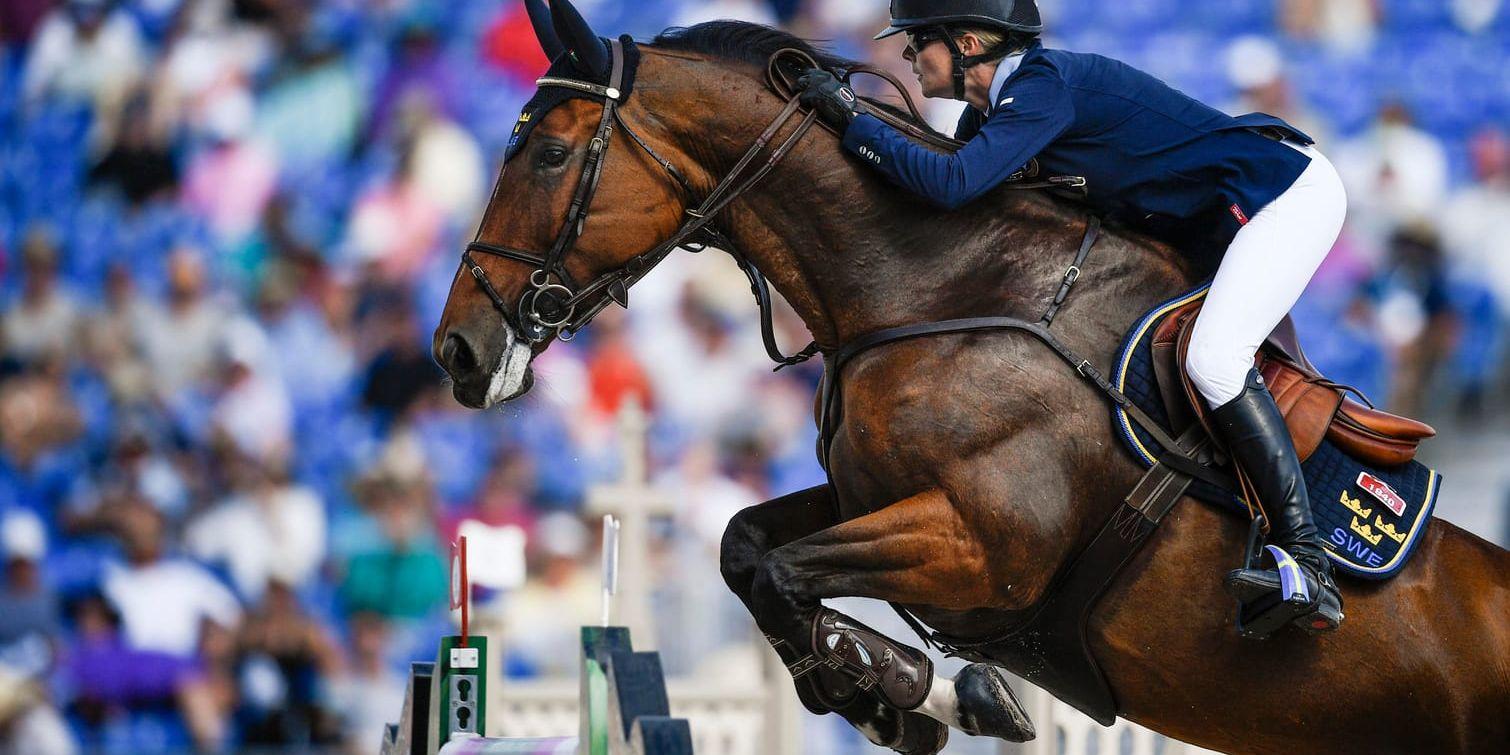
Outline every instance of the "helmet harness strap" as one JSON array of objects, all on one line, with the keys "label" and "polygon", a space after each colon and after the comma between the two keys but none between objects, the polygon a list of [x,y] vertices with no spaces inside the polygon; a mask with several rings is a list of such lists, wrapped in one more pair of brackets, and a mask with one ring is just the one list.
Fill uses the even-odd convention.
[{"label": "helmet harness strap", "polygon": [[952,75],[954,94],[954,99],[965,100],[965,71],[966,67],[965,58],[951,32],[948,28],[941,28],[940,32],[943,40],[950,52],[952,60]]},{"label": "helmet harness strap", "polygon": [[967,69],[976,65],[1006,57],[1011,51],[1003,52],[1003,48],[1009,48],[1012,43],[1008,40],[980,54],[967,56],[962,52],[950,29],[940,26],[942,40],[949,49],[952,60],[952,77],[954,89],[954,99],[965,100],[965,74]]}]

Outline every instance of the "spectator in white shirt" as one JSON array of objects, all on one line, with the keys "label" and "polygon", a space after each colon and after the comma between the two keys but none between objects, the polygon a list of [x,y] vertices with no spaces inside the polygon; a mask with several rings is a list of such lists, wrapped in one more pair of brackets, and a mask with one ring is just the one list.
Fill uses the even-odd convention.
[{"label": "spectator in white shirt", "polygon": [[248,318],[238,318],[227,326],[224,332],[225,338],[219,350],[220,396],[212,411],[213,430],[240,454],[249,456],[264,464],[278,465],[285,461],[293,443],[293,408],[287,390],[280,377],[265,334],[257,324]]},{"label": "spectator in white shirt", "polygon": [[1396,103],[1382,108],[1375,126],[1360,136],[1342,145],[1334,162],[1345,183],[1349,200],[1349,219],[1353,227],[1367,236],[1373,248],[1383,249],[1397,227],[1435,220],[1446,198],[1449,178],[1447,152],[1439,139],[1414,125],[1410,114],[1403,105]]},{"label": "spectator in white shirt", "polygon": [[1506,223],[1510,221],[1510,135],[1497,126],[1490,126],[1476,134],[1469,144],[1475,181],[1457,191],[1447,205],[1441,225],[1444,243],[1454,265],[1468,276],[1485,282],[1494,293],[1503,317],[1510,321],[1510,234],[1506,233]]},{"label": "spectator in white shirt", "polygon": [[112,110],[142,75],[148,63],[140,33],[130,14],[115,7],[113,0],[67,0],[44,20],[37,32],[25,68],[24,95],[30,104],[53,98],[91,103],[100,111]]},{"label": "spectator in white shirt", "polygon": [[260,602],[272,579],[299,589],[315,576],[325,556],[327,523],[322,502],[312,490],[288,482],[277,471],[247,456],[230,461],[234,493],[216,506],[189,523],[184,537],[188,551],[202,561],[224,564],[236,588],[249,605]]},{"label": "spectator in white shirt", "polygon": [[169,399],[185,388],[211,375],[229,315],[206,295],[206,273],[203,260],[195,249],[181,248],[172,253],[168,260],[168,307],[144,319],[140,340],[160,398]]},{"label": "spectator in white shirt", "polygon": [[173,657],[188,658],[195,656],[199,647],[203,622],[207,621],[225,629],[234,629],[241,618],[241,606],[232,592],[200,566],[186,560],[169,558],[165,552],[163,518],[153,507],[142,504],[123,504],[117,512],[116,523],[127,561],[108,566],[103,585],[103,593],[120,616],[126,643],[133,649],[159,652]]},{"label": "spectator in white shirt", "polygon": [[57,281],[58,249],[50,231],[38,225],[29,231],[22,245],[21,254],[25,279],[20,297],[4,314],[3,322],[4,336],[3,341],[9,354],[23,360],[34,359],[47,352],[65,352],[76,334],[79,315],[77,306],[72,296]]}]

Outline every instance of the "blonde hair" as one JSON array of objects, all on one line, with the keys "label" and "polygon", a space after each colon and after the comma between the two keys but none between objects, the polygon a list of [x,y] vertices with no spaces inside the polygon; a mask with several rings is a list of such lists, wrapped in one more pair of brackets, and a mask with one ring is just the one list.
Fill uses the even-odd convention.
[{"label": "blonde hair", "polygon": [[974,34],[980,42],[984,50],[992,50],[1007,41],[1007,34],[999,29],[984,27],[967,27],[956,30],[956,37],[962,36],[966,33]]},{"label": "blonde hair", "polygon": [[951,29],[950,33],[957,40],[967,33],[974,35],[982,45],[983,54],[992,54],[995,61],[1021,51],[1027,47],[1019,35],[1008,32],[1002,29],[991,27],[970,26]]}]

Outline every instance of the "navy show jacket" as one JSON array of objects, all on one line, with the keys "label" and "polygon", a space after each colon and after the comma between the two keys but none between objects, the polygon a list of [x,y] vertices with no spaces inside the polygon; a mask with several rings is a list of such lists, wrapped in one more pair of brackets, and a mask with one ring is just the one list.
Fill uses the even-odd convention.
[{"label": "navy show jacket", "polygon": [[870,114],[856,117],[843,138],[845,148],[880,170],[895,183],[944,208],[955,209],[991,190],[1036,156],[1044,173],[1083,176],[1088,180],[1087,200],[1094,211],[1188,250],[1210,249],[1220,255],[1242,225],[1292,185],[1310,163],[1308,156],[1277,141],[1277,136],[1310,145],[1312,139],[1280,119],[1263,113],[1233,117],[1201,103],[1138,69],[1103,56],[1048,49],[1035,43],[1002,86],[990,116],[970,106],[961,117],[955,137],[968,143],[955,154],[942,154],[915,143]]}]

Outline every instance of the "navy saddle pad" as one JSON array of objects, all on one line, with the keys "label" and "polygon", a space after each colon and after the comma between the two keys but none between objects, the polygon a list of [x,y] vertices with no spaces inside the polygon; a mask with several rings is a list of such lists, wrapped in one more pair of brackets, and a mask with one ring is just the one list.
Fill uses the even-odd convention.
[{"label": "navy saddle pad", "polygon": [[[1389,467],[1376,466],[1353,459],[1325,439],[1302,466],[1315,517],[1331,558],[1344,572],[1367,579],[1385,579],[1397,573],[1407,561],[1428,525],[1441,483],[1441,475],[1416,461]],[[1205,295],[1209,286],[1205,286],[1159,305],[1143,316],[1127,335],[1113,370],[1112,383],[1153,419],[1168,430],[1169,420],[1155,377],[1151,349],[1154,332],[1160,319],[1182,306]],[[1141,463],[1150,467],[1163,449],[1145,432],[1130,421],[1125,411],[1113,404],[1113,419],[1126,446]],[[1236,493],[1196,479],[1188,492],[1193,496],[1246,517],[1248,509]]]}]

